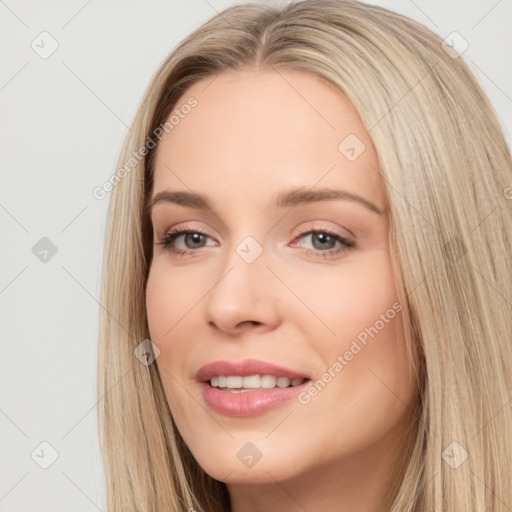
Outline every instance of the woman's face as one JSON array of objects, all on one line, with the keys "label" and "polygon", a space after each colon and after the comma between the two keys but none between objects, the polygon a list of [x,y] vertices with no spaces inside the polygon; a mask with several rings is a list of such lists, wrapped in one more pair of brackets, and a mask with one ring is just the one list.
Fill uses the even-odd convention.
[{"label": "woman's face", "polygon": [[[300,71],[260,72],[226,72],[194,84],[180,99],[171,129],[161,139],[155,161],[152,219],[155,243],[147,287],[147,310],[151,341],[161,350],[157,362],[170,409],[181,435],[201,467],[214,478],[233,484],[274,482],[295,479],[327,467],[330,475],[364,475],[378,479],[388,474],[390,460],[399,451],[416,392],[416,384],[409,376],[401,314],[390,260],[386,198],[376,153],[369,135],[352,105],[336,87]],[[165,247],[160,244],[172,228],[192,232],[178,235]],[[208,205],[191,197],[200,194]],[[194,100],[194,108],[180,108]],[[219,367],[203,368],[220,361]]]}]

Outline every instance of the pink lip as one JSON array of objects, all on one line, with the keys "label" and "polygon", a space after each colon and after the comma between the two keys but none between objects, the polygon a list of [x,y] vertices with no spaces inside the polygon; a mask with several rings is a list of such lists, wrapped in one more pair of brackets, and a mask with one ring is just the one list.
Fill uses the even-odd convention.
[{"label": "pink lip", "polygon": [[[214,362],[202,367],[196,377],[200,384],[203,397],[207,405],[219,413],[231,416],[253,416],[261,414],[269,409],[293,398],[310,384],[310,378],[304,374],[262,361],[249,359],[237,362],[223,360]],[[213,376],[224,375],[233,375],[246,376],[255,374],[281,376],[286,377],[292,380],[298,378],[308,379],[301,385],[292,387],[282,388],[261,389],[239,393],[223,391],[210,385],[209,381]]]},{"label": "pink lip", "polygon": [[293,398],[312,382],[309,380],[298,386],[283,388],[261,389],[239,393],[235,393],[227,391],[222,391],[217,388],[211,387],[208,382],[200,384],[203,397],[207,405],[219,413],[230,416],[255,416],[261,414],[269,409]]}]

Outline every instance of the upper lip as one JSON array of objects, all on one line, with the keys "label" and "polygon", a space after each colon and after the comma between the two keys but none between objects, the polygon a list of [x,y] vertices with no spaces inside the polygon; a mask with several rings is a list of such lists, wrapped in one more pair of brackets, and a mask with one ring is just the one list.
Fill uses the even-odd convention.
[{"label": "upper lip", "polygon": [[218,360],[201,367],[196,375],[196,379],[201,382],[207,382],[214,376],[239,376],[262,375],[272,375],[276,377],[286,377],[291,380],[299,378],[309,379],[309,377],[303,373],[264,361],[253,359],[247,359],[239,361]]}]

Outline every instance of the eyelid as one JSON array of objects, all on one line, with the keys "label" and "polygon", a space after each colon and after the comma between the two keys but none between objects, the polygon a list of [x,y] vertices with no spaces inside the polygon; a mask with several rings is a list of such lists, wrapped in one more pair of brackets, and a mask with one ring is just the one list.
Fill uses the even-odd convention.
[{"label": "eyelid", "polygon": [[[213,239],[214,237],[207,233],[206,230],[200,227],[193,224],[188,223],[188,221],[184,221],[166,228],[160,231],[162,239],[166,234],[171,232],[184,231],[198,232]],[[157,234],[156,229],[154,234]]]}]

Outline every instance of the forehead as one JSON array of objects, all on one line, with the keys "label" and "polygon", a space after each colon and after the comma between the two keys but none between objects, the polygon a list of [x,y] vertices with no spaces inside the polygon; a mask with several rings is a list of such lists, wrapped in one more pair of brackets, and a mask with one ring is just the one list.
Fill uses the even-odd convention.
[{"label": "forehead", "polygon": [[[377,156],[371,139],[356,110],[339,89],[318,77],[296,70],[225,72],[199,81],[186,90],[174,108],[173,126],[162,138],[157,149],[154,173],[154,192],[166,189],[191,189],[222,201],[235,195],[251,201],[268,197],[270,192],[292,187],[331,186],[362,195],[383,207],[385,200]],[[192,98],[198,102],[194,108],[181,109]]]}]

